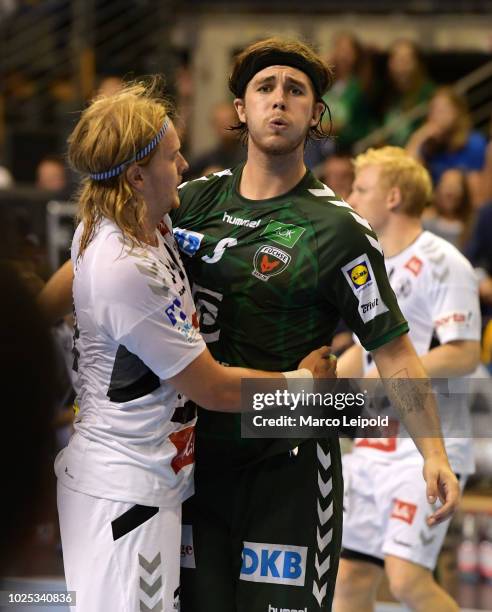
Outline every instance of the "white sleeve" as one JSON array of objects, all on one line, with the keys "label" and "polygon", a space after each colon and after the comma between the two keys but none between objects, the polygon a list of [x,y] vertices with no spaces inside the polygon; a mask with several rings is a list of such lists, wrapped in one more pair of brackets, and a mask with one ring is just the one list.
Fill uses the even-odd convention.
[{"label": "white sleeve", "polygon": [[440,258],[438,264],[431,266],[429,280],[429,291],[428,295],[435,332],[441,344],[456,340],[480,340],[481,334],[481,319],[477,279],[473,269],[467,260],[458,252],[447,251],[444,256]]},{"label": "white sleeve", "polygon": [[192,298],[187,285],[180,283],[180,278],[173,280],[168,272],[151,261],[141,260],[136,262],[130,257],[124,261],[114,262],[108,270],[105,283],[99,282],[93,288],[95,318],[97,322],[110,337],[136,355],[158,376],[165,380],[179,373],[205,350],[205,345],[198,328],[198,323]]}]

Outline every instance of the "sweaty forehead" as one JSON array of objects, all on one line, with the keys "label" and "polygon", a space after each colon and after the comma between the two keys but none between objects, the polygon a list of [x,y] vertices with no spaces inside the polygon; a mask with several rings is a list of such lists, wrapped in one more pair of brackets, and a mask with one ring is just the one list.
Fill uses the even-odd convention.
[{"label": "sweaty forehead", "polygon": [[282,79],[289,78],[306,84],[306,85],[310,84],[310,78],[302,71],[293,67],[282,65],[273,65],[265,68],[256,73],[250,82],[256,82],[268,78]]}]

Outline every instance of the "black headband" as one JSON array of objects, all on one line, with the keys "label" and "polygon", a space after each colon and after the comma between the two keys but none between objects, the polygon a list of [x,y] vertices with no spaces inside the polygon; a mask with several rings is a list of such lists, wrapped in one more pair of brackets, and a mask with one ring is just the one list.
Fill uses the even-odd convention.
[{"label": "black headband", "polygon": [[294,53],[277,50],[272,50],[256,55],[252,54],[249,58],[245,59],[240,74],[237,78],[234,83],[230,79],[229,86],[233,94],[239,98],[243,98],[248,83],[257,73],[267,67],[275,65],[288,66],[298,69],[305,73],[310,79],[313,85],[316,97],[321,99],[326,90],[328,84],[325,76],[320,74],[314,67],[313,64],[298,54]]}]

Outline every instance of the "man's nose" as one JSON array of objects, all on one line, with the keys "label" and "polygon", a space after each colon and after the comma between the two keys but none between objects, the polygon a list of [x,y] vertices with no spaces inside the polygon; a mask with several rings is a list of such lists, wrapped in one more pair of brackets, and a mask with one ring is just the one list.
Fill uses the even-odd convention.
[{"label": "man's nose", "polygon": [[356,198],[354,192],[352,191],[349,195],[347,199],[347,203],[352,206],[352,208],[356,209]]},{"label": "man's nose", "polygon": [[278,108],[285,109],[285,94],[284,90],[282,86],[277,86],[274,91],[274,105],[273,103],[274,108]]}]

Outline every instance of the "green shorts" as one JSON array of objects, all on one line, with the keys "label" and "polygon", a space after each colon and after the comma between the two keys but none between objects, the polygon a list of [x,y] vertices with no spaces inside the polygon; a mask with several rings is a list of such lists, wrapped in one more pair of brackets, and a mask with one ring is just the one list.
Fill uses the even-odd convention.
[{"label": "green shorts", "polygon": [[339,442],[334,439],[306,440],[297,449],[263,459],[259,462],[237,470],[202,468],[198,460],[195,475],[195,495],[184,504],[181,583],[181,612],[277,612],[284,609],[308,612],[331,610],[341,542],[343,486]]}]

